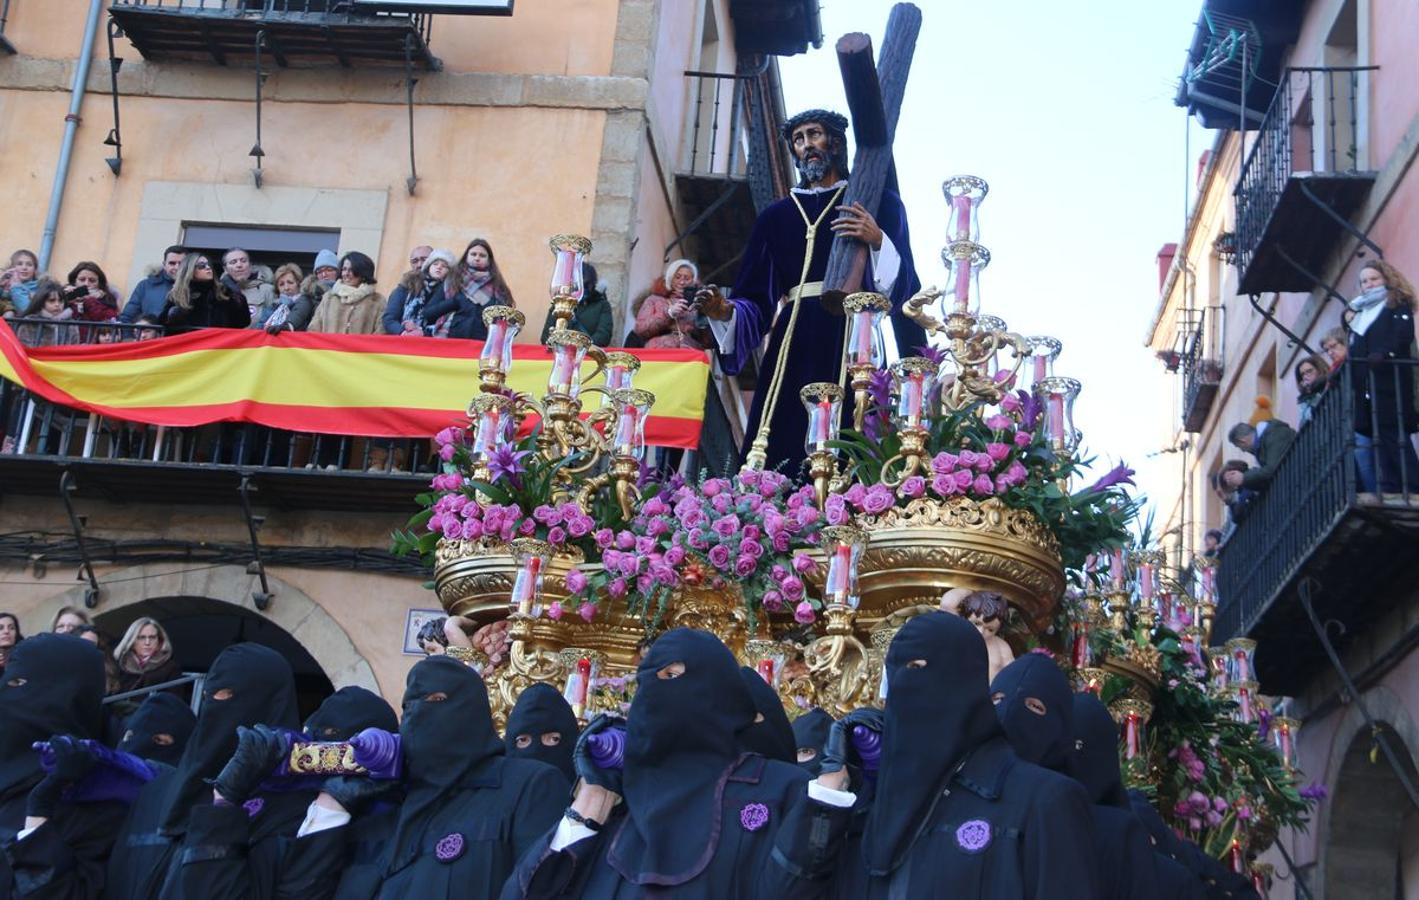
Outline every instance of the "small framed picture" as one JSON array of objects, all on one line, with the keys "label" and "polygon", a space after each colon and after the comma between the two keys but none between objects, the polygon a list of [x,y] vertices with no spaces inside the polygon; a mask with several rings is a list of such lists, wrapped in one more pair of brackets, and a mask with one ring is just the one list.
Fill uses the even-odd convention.
[{"label": "small framed picture", "polygon": [[443,617],[447,615],[442,609],[409,609],[406,613],[406,624],[404,634],[404,642],[403,653],[407,655],[423,656],[424,652],[421,647],[418,640],[418,633],[423,626],[431,620]]}]

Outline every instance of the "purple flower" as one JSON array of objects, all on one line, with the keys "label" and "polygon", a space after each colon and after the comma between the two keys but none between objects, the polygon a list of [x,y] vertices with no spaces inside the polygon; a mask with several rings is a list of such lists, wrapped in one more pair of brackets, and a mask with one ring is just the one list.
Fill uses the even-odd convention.
[{"label": "purple flower", "polygon": [[[815,570],[817,565],[811,556],[806,553],[799,552],[794,555],[792,562],[793,569],[799,573],[806,574]],[[788,572],[785,572],[783,577],[787,577]]]},{"label": "purple flower", "polygon": [[1014,423],[1010,417],[1002,414],[998,414],[987,417],[983,423],[989,428],[995,431],[1004,431],[1013,428]]},{"label": "purple flower", "polygon": [[566,519],[566,525],[568,533],[574,538],[580,539],[591,533],[595,525],[595,521],[590,516],[582,515],[576,515]]},{"label": "purple flower", "polygon": [[464,540],[475,540],[481,537],[483,532],[483,524],[476,519],[467,519],[462,524],[461,535]]},{"label": "purple flower", "polygon": [[784,553],[788,552],[791,546],[791,535],[786,531],[778,531],[772,535],[771,540],[773,549],[775,553]]},{"label": "purple flower", "polygon": [[734,568],[735,574],[740,578],[746,578],[752,574],[757,567],[757,560],[752,556],[742,554],[735,559]]},{"label": "purple flower", "polygon": [[621,574],[627,577],[634,576],[639,570],[641,561],[641,557],[631,553],[624,553],[619,557],[617,569]]},{"label": "purple flower", "polygon": [[750,540],[746,538],[741,543],[739,550],[740,556],[747,556],[756,560],[762,556],[764,549],[761,543],[757,540]]},{"label": "purple flower", "polygon": [[545,504],[535,507],[532,513],[532,517],[539,523],[550,526],[562,524],[562,510]]},{"label": "purple flower", "polygon": [[549,529],[547,536],[547,541],[552,544],[557,545],[562,545],[566,543],[567,537],[566,530],[560,526],[555,526]]},{"label": "purple flower", "polygon": [[769,590],[762,596],[762,603],[763,607],[771,612],[776,612],[782,609],[783,605],[783,599],[781,594],[775,590]]},{"label": "purple flower", "polygon": [[709,543],[708,539],[704,533],[696,531],[690,533],[686,540],[690,547],[696,550],[703,551],[709,547]]},{"label": "purple flower", "polygon": [[664,557],[665,562],[672,566],[679,566],[683,561],[686,553],[683,547],[677,546],[673,546],[665,552]]},{"label": "purple flower", "polygon": [[854,482],[842,496],[849,503],[857,507],[861,508],[864,502],[867,491],[867,488],[860,482]]},{"label": "purple flower", "polygon": [[931,484],[932,490],[940,496],[944,497],[948,497],[959,493],[955,477],[950,474],[938,474],[933,477]]},{"label": "purple flower", "polygon": [[564,611],[561,601],[554,601],[549,606],[547,610],[547,616],[554,621],[558,621],[562,618]]},{"label": "purple flower", "polygon": [[670,512],[670,508],[658,495],[652,497],[643,504],[642,511],[646,516],[656,516],[666,514]]},{"label": "purple flower", "polygon": [[924,477],[914,475],[904,480],[898,490],[899,494],[904,498],[910,499],[920,497],[925,493],[926,485]]},{"label": "purple flower", "polygon": [[585,574],[579,569],[573,569],[566,575],[565,582],[568,590],[573,594],[578,594],[585,590],[588,584],[588,580]]},{"label": "purple flower", "polygon": [[1326,799],[1328,792],[1327,788],[1320,782],[1312,782],[1299,790],[1299,795],[1303,798],[1315,801],[1320,801]]},{"label": "purple flower", "polygon": [[615,541],[615,534],[610,528],[602,528],[595,532],[594,540],[597,547],[604,551],[611,547]]},{"label": "purple flower", "polygon": [[939,453],[933,458],[931,463],[933,473],[938,475],[947,474],[955,470],[960,462],[960,456],[943,451]]},{"label": "purple flower", "polygon": [[700,487],[700,492],[703,496],[713,498],[731,487],[725,479],[707,479]]},{"label": "purple flower", "polygon": [[780,581],[780,589],[784,597],[790,601],[796,601],[802,598],[804,593],[804,586],[802,581],[795,576],[790,576]]},{"label": "purple flower", "polygon": [[878,483],[867,490],[861,507],[869,514],[879,514],[891,508],[896,503],[891,489],[885,485]]},{"label": "purple flower", "polygon": [[623,598],[626,594],[628,589],[626,579],[618,577],[608,582],[607,587],[607,591],[610,596],[617,599]]},{"label": "purple flower", "polygon": [[524,518],[517,528],[518,533],[524,537],[529,537],[536,533],[537,524],[532,518]]},{"label": "purple flower", "polygon": [[812,623],[815,619],[816,615],[811,604],[805,600],[798,603],[794,611],[794,617],[797,622],[804,624]]},{"label": "purple flower", "polygon": [[1124,464],[1120,463],[1089,487],[1086,492],[1096,492],[1105,490],[1120,484],[1126,484],[1132,486],[1136,486],[1131,477],[1136,473]]},{"label": "purple flower", "polygon": [[584,621],[590,623],[594,619],[596,612],[596,606],[590,602],[582,602],[578,608],[578,613]]},{"label": "purple flower", "polygon": [[650,555],[655,549],[656,543],[653,538],[646,536],[636,537],[635,544],[636,553],[645,556]]},{"label": "purple flower", "polygon": [[496,448],[488,459],[488,469],[492,483],[496,483],[505,477],[515,487],[520,487],[520,477],[524,470],[522,460],[531,455],[531,451],[519,451],[514,449],[512,445],[505,444]]},{"label": "purple flower", "polygon": [[636,588],[639,593],[644,596],[649,595],[655,585],[655,579],[648,573],[639,576],[636,580]]},{"label": "purple flower", "polygon": [[1001,400],[1000,405],[1001,409],[1006,413],[1012,414],[1020,412],[1022,408],[1021,400],[1014,394],[1006,394]]},{"label": "purple flower", "polygon": [[725,569],[729,564],[731,557],[731,552],[728,546],[723,544],[718,544],[710,549],[708,556],[709,562],[715,567],[719,569]]},{"label": "purple flower", "polygon": [[636,542],[636,537],[633,533],[623,530],[616,535],[616,545],[619,549],[628,551],[634,549]]},{"label": "purple flower", "polygon": [[739,518],[735,515],[727,515],[713,522],[712,529],[715,534],[722,538],[729,538],[733,536],[740,530],[741,524]]},{"label": "purple flower", "polygon": [[[818,522],[821,517],[819,510],[814,506],[806,506],[796,511],[794,518],[800,528],[805,528]],[[828,501],[831,502],[832,498],[831,496]]]},{"label": "purple flower", "polygon": [[1034,429],[1043,410],[1043,404],[1029,391],[1021,390],[1016,392],[1021,404],[1021,421],[1025,429],[1030,430]]},{"label": "purple flower", "polygon": [[1010,445],[1003,443],[994,442],[987,444],[986,450],[987,454],[993,461],[998,462],[1002,461],[1010,455],[1011,449]]},{"label": "purple flower", "polygon": [[726,493],[722,493],[711,498],[710,504],[716,513],[723,515],[729,512],[732,507],[732,497]]},{"label": "purple flower", "polygon": [[971,489],[976,493],[982,495],[989,496],[994,493],[994,484],[988,475],[980,475],[975,478]]},{"label": "purple flower", "polygon": [[959,492],[963,493],[970,489],[975,478],[972,472],[968,469],[964,469],[954,472],[951,477],[955,480],[956,486]]}]

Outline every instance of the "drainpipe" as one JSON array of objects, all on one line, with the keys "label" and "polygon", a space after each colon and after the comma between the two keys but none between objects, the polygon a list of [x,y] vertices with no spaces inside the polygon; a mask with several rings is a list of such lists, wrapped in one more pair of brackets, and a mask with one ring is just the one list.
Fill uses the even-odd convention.
[{"label": "drainpipe", "polygon": [[86,89],[95,40],[101,19],[103,0],[91,0],[84,30],[84,36],[71,87],[71,102],[65,120],[65,128],[38,255],[38,269],[42,272],[47,270],[53,248],[76,132],[81,120],[80,112]]}]

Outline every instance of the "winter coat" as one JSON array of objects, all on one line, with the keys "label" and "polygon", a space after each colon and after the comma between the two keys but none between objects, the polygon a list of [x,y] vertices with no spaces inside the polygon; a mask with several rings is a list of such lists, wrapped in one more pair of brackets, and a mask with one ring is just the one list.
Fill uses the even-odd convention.
[{"label": "winter coat", "polygon": [[308,330],[312,332],[343,334],[377,334],[380,330],[380,322],[386,298],[375,290],[375,285],[367,283],[355,288],[338,281],[327,292],[310,323]]},{"label": "winter coat", "polygon": [[[304,293],[299,293],[289,301],[289,310],[282,330],[289,331],[306,331],[314,314],[315,302]],[[275,302],[261,310],[259,317],[252,325],[252,329],[265,329],[270,321],[272,316],[282,305],[285,298],[278,297]]]},{"label": "winter coat", "polygon": [[[608,299],[603,292],[589,290],[577,308],[567,327],[587,335],[596,346],[606,347],[612,339],[614,314]],[[549,308],[541,339],[544,343],[555,323],[553,311]]]},{"label": "winter coat", "polygon": [[270,309],[276,301],[277,293],[273,285],[254,276],[250,278],[242,285],[237,285],[235,281],[227,275],[222,275],[221,282],[232,292],[241,294],[247,302],[250,319],[254,321],[261,316],[262,311]]},{"label": "winter coat", "polygon": [[1389,361],[1419,360],[1419,351],[1416,347],[1413,310],[1403,304],[1381,310],[1363,334],[1351,332],[1348,359],[1352,367],[1352,385],[1355,393],[1354,414],[1354,431],[1371,437],[1376,423],[1382,434],[1393,435],[1402,427],[1404,435],[1419,431],[1419,416],[1416,412],[1416,379],[1419,375],[1419,364],[1393,364]]},{"label": "winter coat", "polygon": [[[31,347],[60,346],[75,343],[78,337],[77,329],[60,325],[52,326],[41,324],[23,324],[18,327],[17,335],[22,344]],[[33,319],[41,319],[65,322],[73,319],[73,310],[65,306],[58,315],[50,316],[37,309],[31,309],[27,317]]]},{"label": "winter coat", "polygon": [[227,328],[246,328],[250,323],[249,309],[243,297],[230,295],[226,287],[217,282],[202,282],[193,280],[189,286],[191,306],[188,310],[178,306],[170,300],[162,311],[160,322],[168,327],[168,333],[174,333],[212,327]]},{"label": "winter coat", "polygon": [[174,285],[174,281],[163,269],[147,276],[135,286],[118,317],[121,322],[132,324],[145,315],[161,322],[166,307],[168,294]]},{"label": "winter coat", "polygon": [[391,292],[382,317],[383,333],[397,335],[404,333],[405,309],[411,299],[411,289],[417,301],[417,309],[412,319],[424,335],[431,335],[437,319],[426,316],[430,307],[447,298],[447,290],[444,283],[436,282],[431,285],[420,277],[412,288],[406,282],[402,283]]},{"label": "winter coat", "polygon": [[644,340],[646,348],[679,348],[704,349],[703,332],[696,329],[697,314],[692,308],[677,317],[672,317],[669,312],[671,298],[654,292],[642,302],[636,315],[634,332]]}]

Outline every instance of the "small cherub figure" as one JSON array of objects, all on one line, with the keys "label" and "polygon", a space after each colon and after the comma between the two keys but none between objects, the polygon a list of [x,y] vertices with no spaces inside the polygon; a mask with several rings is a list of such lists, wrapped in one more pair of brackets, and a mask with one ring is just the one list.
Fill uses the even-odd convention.
[{"label": "small cherub figure", "polygon": [[944,611],[957,615],[962,615],[960,606],[965,599],[973,593],[969,588],[951,588],[943,594],[940,600],[940,608]]},{"label": "small cherub figure", "polygon": [[997,674],[1015,659],[1009,644],[997,634],[1007,618],[1009,610],[1008,603],[999,593],[987,591],[974,591],[960,601],[960,613],[978,629],[984,638],[988,650],[990,681],[994,680]]}]

